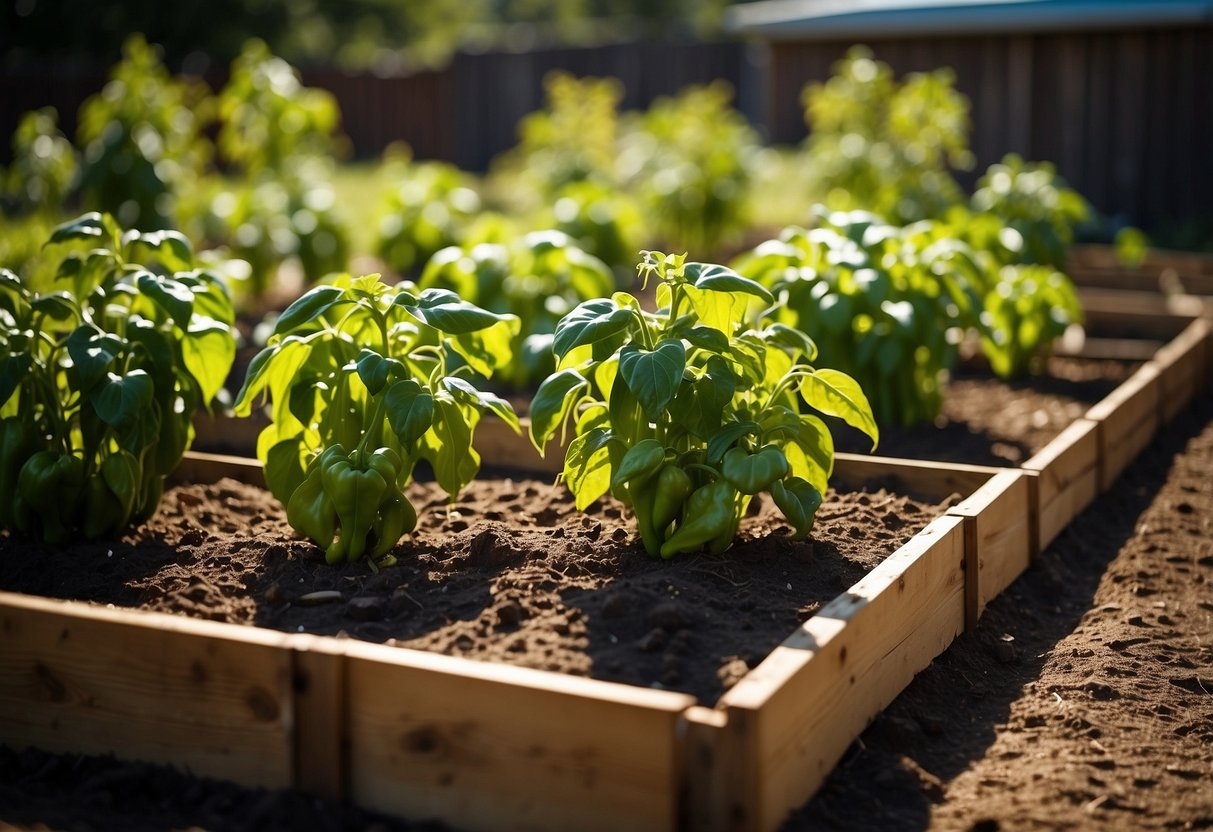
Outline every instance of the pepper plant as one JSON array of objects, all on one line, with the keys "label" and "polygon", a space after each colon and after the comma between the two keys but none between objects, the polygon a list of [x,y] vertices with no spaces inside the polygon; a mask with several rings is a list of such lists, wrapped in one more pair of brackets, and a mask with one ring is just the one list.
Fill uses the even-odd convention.
[{"label": "pepper plant", "polygon": [[221,282],[207,271],[194,268],[189,242],[177,232],[123,232],[108,215],[91,213],[56,228],[47,245],[88,242],[90,250],[68,253],[57,267],[61,288],[47,293],[33,292],[17,274],[0,268],[0,526],[54,544],[113,535],[130,523],[152,515],[159,501],[165,478],[176,466],[193,437],[192,415],[218,393],[235,356],[232,305]]},{"label": "pepper plant", "polygon": [[788,228],[776,240],[767,241],[734,262],[734,267],[771,290],[778,298],[775,319],[805,331],[820,348],[823,360],[850,373],[871,396],[880,424],[911,424],[934,419],[940,411],[948,371],[954,366],[965,329],[978,325],[985,275],[970,249],[960,240],[935,233],[939,230],[928,222],[902,228],[887,225],[874,215],[862,212],[818,212],[814,229]]},{"label": "pepper plant", "polygon": [[430,259],[418,282],[421,288],[437,287],[452,290],[465,299],[494,312],[514,314],[524,323],[514,340],[513,348],[518,359],[502,369],[501,375],[509,386],[517,388],[537,384],[554,370],[551,347],[553,332],[558,321],[579,301],[608,295],[616,288],[614,275],[604,262],[580,249],[569,236],[559,231],[550,230],[527,233],[510,245],[486,243],[463,247],[453,246],[440,250]]},{"label": "pepper plant", "polygon": [[802,403],[822,414],[839,417],[877,441],[878,431],[865,395],[852,378],[836,370],[812,367],[817,348],[805,334],[779,323],[748,329],[743,320],[751,303],[771,304],[773,297],[763,286],[723,266],[686,261],[685,256],[645,252],[639,269],[644,280],[657,277],[658,312],[645,311],[635,296],[623,292],[581,303],[558,323],[552,343],[558,370],[541,385],[531,405],[531,439],[541,453],[552,438],[572,423],[575,435],[566,452],[563,477],[581,510],[609,491],[633,509],[641,541],[649,554],[665,558],[706,548],[716,554],[730,547],[750,498],[767,491],[800,538],[808,534],[833,468],[833,442],[825,423],[816,414],[800,412]]},{"label": "pepper plant", "polygon": [[[407,281],[390,288],[375,275],[353,278],[345,274],[300,296],[278,319],[267,345],[252,361],[235,405],[236,415],[248,415],[263,392],[270,398],[272,423],[259,435],[258,450],[269,489],[286,507],[288,523],[325,549],[329,564],[368,557],[373,566],[391,563],[390,549],[416,524],[416,512],[402,492],[419,460],[428,461],[440,486],[453,497],[477,474],[480,459],[471,441],[483,411],[493,412],[518,431],[518,420],[508,402],[475,386],[463,374],[474,372],[486,377],[511,360],[511,340],[519,330],[518,318],[481,309],[444,288],[418,289]],[[454,354],[463,362],[455,369]]]}]

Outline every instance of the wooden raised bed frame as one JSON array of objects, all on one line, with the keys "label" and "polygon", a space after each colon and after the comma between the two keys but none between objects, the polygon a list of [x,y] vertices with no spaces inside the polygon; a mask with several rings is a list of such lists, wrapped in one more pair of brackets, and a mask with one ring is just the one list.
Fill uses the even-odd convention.
[{"label": "wooden raised bed frame", "polygon": [[[1116,476],[1159,427],[1209,382],[1213,348],[1208,322],[1196,320],[1121,386],[1019,470],[839,456],[835,481],[843,486],[874,477],[937,500],[957,492],[965,498],[793,633],[710,709],[688,696],[341,639],[289,634],[151,613],[0,593],[0,742],[58,751],[118,753],[253,785],[299,788],[419,819],[433,817],[468,828],[603,829],[772,829],[810,796],[861,730],[1015,578],[1044,546]],[[258,483],[262,473],[254,461],[190,453],[180,469],[181,477],[206,482],[223,475]],[[497,437],[485,430],[482,452],[498,466],[529,455],[522,440]]]}]

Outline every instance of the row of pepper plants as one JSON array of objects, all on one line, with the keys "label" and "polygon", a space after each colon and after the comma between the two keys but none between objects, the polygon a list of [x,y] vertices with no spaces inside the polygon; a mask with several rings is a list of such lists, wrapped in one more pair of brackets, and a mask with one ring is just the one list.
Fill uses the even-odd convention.
[{"label": "row of pepper plants", "polygon": [[[958,101],[946,76],[913,77],[899,88],[871,57],[856,52],[838,70],[851,89],[841,96],[810,90],[807,111],[818,123],[806,152],[810,160],[836,152],[855,163],[847,136],[869,136],[873,159],[924,159],[922,148],[896,146],[899,137],[955,131],[928,160],[932,178],[843,166],[828,193],[869,197],[885,214],[825,207],[725,267],[651,251],[642,254],[638,295],[626,291],[619,260],[635,246],[621,224],[633,184],[646,194],[662,236],[707,245],[739,227],[752,138],[721,87],[699,89],[639,116],[644,129],[619,125],[617,83],[552,77],[549,108],[524,122],[520,147],[499,165],[506,182],[531,182],[516,192],[547,207],[548,229],[524,234],[501,215],[483,211],[482,195],[456,170],[399,156],[381,254],[416,280],[329,276],[267,323],[268,342],[251,364],[234,406],[244,416],[268,398],[271,421],[257,443],[269,486],[295,528],[325,549],[328,560],[389,561],[393,547],[418,521],[403,491],[420,461],[453,498],[479,471],[472,435],[485,411],[521,427],[501,388],[537,389],[530,405],[530,435],[540,453],[555,435],[572,433],[562,473],[580,509],[609,493],[633,509],[643,547],[654,556],[727,548],[753,495],[768,492],[797,536],[807,534],[833,468],[833,441],[824,417],[841,419],[877,441],[877,424],[932,419],[963,336],[975,331],[999,374],[1029,371],[1080,311],[1060,265],[1082,202],[1047,168],[1010,160],[988,172],[967,206],[946,186],[941,199],[919,193],[947,182],[943,159],[964,159],[963,111],[924,104]],[[175,231],[124,232],[105,214],[93,213],[54,229],[37,270],[3,273],[2,488],[35,507],[37,523],[6,515],[3,526],[53,542],[108,534],[153,512],[165,476],[189,445],[193,411],[213,403],[233,356],[231,278],[242,269],[264,278],[274,267],[257,242],[290,237],[283,220],[317,230],[329,201],[289,184],[292,174],[331,153],[332,102],[303,89],[293,71],[254,42],[234,68],[220,101],[219,148],[244,178],[244,193],[285,188],[252,222],[230,190],[208,199],[212,214],[243,217],[222,254],[194,252],[187,237]],[[185,151],[145,164],[156,130],[196,131],[198,125],[114,115],[165,97],[187,97],[138,40],[88,114],[108,112],[119,128],[99,128],[89,160],[144,153],[93,170],[151,171],[103,191],[128,195],[117,211],[156,212],[177,196],[154,183],[150,203],[138,188],[179,174]],[[64,140],[43,122],[23,125],[24,192],[51,203],[68,192]],[[905,175],[896,205],[863,183]],[[915,124],[939,111],[949,124]],[[639,300],[654,281],[656,303]],[[848,111],[848,94],[867,104]],[[827,143],[831,128],[848,141]]]}]

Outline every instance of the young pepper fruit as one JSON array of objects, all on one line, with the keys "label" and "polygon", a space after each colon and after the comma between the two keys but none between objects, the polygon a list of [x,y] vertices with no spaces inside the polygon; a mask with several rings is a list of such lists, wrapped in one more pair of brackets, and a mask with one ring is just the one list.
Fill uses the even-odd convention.
[{"label": "young pepper fruit", "polygon": [[713,553],[724,551],[732,541],[739,521],[738,492],[728,481],[721,479],[698,488],[690,496],[685,505],[683,522],[661,547],[660,555],[667,559],[678,553],[697,551],[707,544]]},{"label": "young pepper fruit", "polygon": [[369,554],[373,561],[383,558],[403,535],[415,527],[417,515],[411,504],[399,491],[398,483],[401,459],[393,449],[385,447],[369,452],[356,449],[348,455],[341,444],[335,444],[313,459],[307,467],[304,480],[291,495],[287,507],[288,522],[326,549],[326,562],[336,564],[343,560],[356,561],[368,552],[368,544],[374,535]]},{"label": "young pepper fruit", "polygon": [[38,449],[33,430],[22,420],[14,416],[0,420],[0,528],[13,530],[17,521],[15,513],[19,473],[27,460]]},{"label": "young pepper fruit", "polygon": [[42,450],[32,455],[22,467],[18,476],[18,489],[20,497],[32,515],[41,525],[43,541],[59,546],[70,541],[77,516],[77,510],[85,483],[83,460],[79,457],[51,450]]}]

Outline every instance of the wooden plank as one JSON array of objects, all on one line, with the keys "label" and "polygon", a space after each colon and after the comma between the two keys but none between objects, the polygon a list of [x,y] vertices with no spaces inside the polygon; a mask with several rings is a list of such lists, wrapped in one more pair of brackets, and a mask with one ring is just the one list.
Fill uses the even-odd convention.
[{"label": "wooden plank", "polygon": [[1030,500],[1029,477],[1016,470],[1004,470],[997,473],[971,495],[948,511],[948,515],[962,518],[965,524],[966,590],[966,629],[973,628],[988,603],[1014,581],[1029,566],[1033,549],[1032,519],[1033,507]]},{"label": "wooden plank", "polygon": [[35,747],[54,752],[113,754],[121,758],[176,765],[199,775],[225,779],[252,786],[284,788],[292,784],[292,731],[294,722],[291,661],[285,634],[155,613],[120,610],[0,592],[0,741],[12,747]]},{"label": "wooden plank", "polygon": [[473,440],[474,447],[480,453],[482,466],[503,469],[515,469],[553,474],[563,471],[566,448],[559,440],[559,434],[548,443],[542,458],[529,439],[529,418],[523,417],[521,421],[522,435],[515,434],[510,426],[496,418],[483,419],[478,425]]},{"label": "wooden plank", "polygon": [[835,458],[835,469],[830,483],[837,488],[857,489],[867,486],[877,485],[932,501],[942,501],[953,495],[966,496],[978,489],[994,475],[1006,469],[994,467],[885,457],[871,457],[860,454],[838,453]]},{"label": "wooden plank", "polygon": [[259,460],[250,458],[190,451],[183,456],[181,462],[169,478],[170,483],[213,483],[224,477],[265,488],[264,472]]},{"label": "wooden plank", "polygon": [[739,775],[728,784],[727,809],[718,819],[721,829],[771,830],[813,793],[862,729],[964,629],[964,518],[945,516],[938,519],[846,592],[821,609],[720,700],[728,718],[724,728],[740,761],[734,765]]},{"label": "wooden plank", "polygon": [[1100,451],[1100,492],[1107,491],[1123,471],[1151,441],[1158,426],[1160,388],[1157,365],[1150,362],[1143,365],[1129,378],[1087,412],[1085,418],[1098,423]]},{"label": "wooden plank", "polygon": [[1084,418],[1073,423],[1022,466],[1025,471],[1036,474],[1037,551],[1043,552],[1062,530],[1095,499],[1099,492],[1099,447],[1097,423]]},{"label": "wooden plank", "polygon": [[331,638],[308,635],[294,635],[291,640],[293,666],[292,681],[295,698],[295,730],[293,751],[294,785],[301,790],[330,800],[344,800],[348,792],[347,774],[349,769],[347,730],[349,706],[346,693],[344,643]]},{"label": "wooden plank", "polygon": [[1206,340],[1210,337],[1211,325],[1207,319],[1199,319],[1194,321],[1174,339],[1159,350],[1154,359],[1159,368],[1160,400],[1159,416],[1162,424],[1168,424],[1187,407],[1205,382],[1205,364]]},{"label": "wooden plank", "polygon": [[663,830],[676,826],[682,758],[680,740],[682,714],[696,702],[690,695],[634,687],[370,644],[352,643],[347,647],[350,756],[350,796],[360,805],[417,819],[440,818],[446,823],[467,829]]}]

